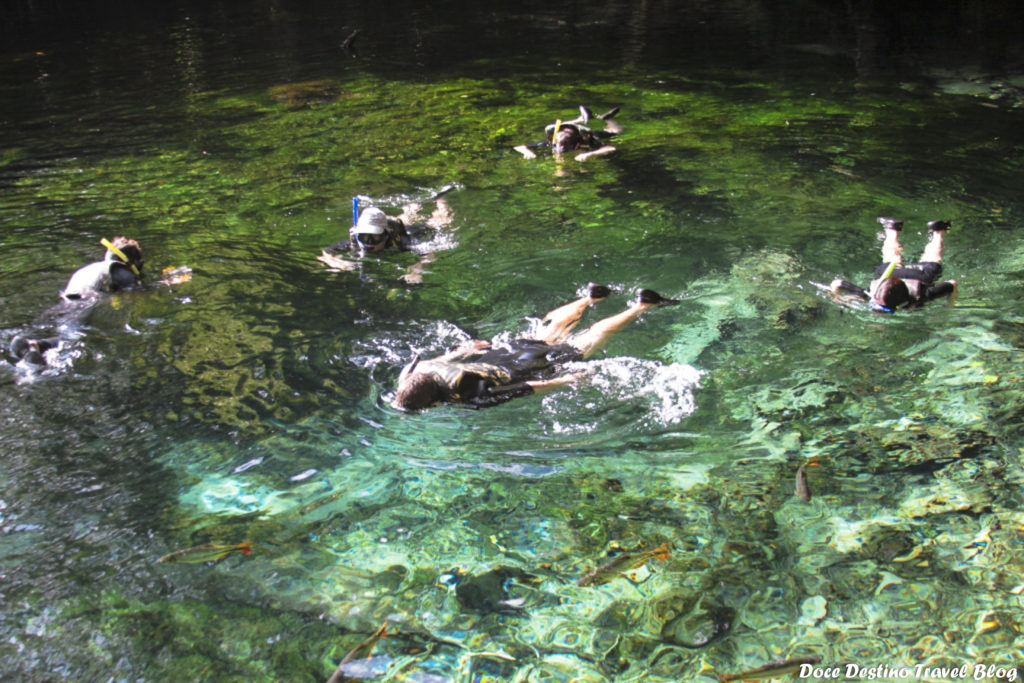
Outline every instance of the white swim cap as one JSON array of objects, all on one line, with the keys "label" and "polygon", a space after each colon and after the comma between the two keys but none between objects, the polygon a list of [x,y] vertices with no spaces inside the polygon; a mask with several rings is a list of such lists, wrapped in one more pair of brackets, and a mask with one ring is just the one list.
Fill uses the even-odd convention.
[{"label": "white swim cap", "polygon": [[372,207],[364,210],[360,215],[354,230],[355,234],[368,234],[379,235],[384,233],[387,228],[387,217],[383,211],[378,208]]}]

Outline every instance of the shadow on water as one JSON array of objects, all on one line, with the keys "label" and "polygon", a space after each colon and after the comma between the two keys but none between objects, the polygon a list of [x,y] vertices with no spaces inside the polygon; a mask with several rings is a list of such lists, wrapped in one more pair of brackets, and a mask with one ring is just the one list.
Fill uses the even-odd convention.
[{"label": "shadow on water", "polygon": [[[164,267],[190,266],[191,281],[110,297],[92,311],[56,366],[34,374],[1,366],[0,585],[7,611],[0,623],[0,672],[27,680],[74,678],[325,680],[354,646],[387,621],[390,633],[359,666],[385,680],[708,680],[797,654],[868,665],[1014,664],[1020,585],[1021,320],[1020,172],[1020,12],[1004,2],[980,10],[952,0],[927,9],[863,2],[784,7],[756,2],[527,5],[205,4],[13,3],[0,23],[4,150],[0,152],[2,342],[47,310],[75,266],[95,258],[100,238],[126,233],[142,243],[152,284]],[[439,354],[466,337],[508,340],[595,281],[617,290],[583,324],[623,309],[634,287],[649,286],[682,302],[645,315],[587,364],[594,372],[578,387],[477,412],[455,406],[406,415],[387,405],[401,367],[417,353]],[[961,283],[959,300],[887,317],[830,303],[811,285],[839,276],[863,284],[878,262],[877,215],[905,217],[907,255],[919,253],[926,220],[953,219],[944,272]],[[347,232],[353,194],[392,213],[449,182],[451,222],[415,253],[365,259],[355,271],[330,271],[315,256]],[[622,108],[616,154],[586,161],[521,158],[510,150],[580,105]],[[207,564],[157,564],[155,559],[183,547],[251,541],[255,552]],[[590,569],[670,541],[673,547],[599,586],[576,585]],[[423,283],[401,280],[417,264]]]}]

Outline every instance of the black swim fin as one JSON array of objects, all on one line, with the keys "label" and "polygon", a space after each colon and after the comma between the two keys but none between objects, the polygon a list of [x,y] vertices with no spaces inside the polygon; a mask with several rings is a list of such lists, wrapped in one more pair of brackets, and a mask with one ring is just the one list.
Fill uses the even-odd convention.
[{"label": "black swim fin", "polygon": [[650,289],[642,288],[637,291],[636,296],[637,303],[653,304],[659,306],[673,305],[679,303],[679,300],[667,298]]}]

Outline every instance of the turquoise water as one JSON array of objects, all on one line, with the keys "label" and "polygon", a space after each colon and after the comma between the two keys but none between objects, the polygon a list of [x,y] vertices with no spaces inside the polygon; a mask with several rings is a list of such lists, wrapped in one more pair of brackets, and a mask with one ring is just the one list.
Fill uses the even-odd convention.
[{"label": "turquoise water", "polygon": [[[391,634],[348,675],[395,681],[707,681],[791,656],[820,655],[827,666],[1004,666],[1020,661],[1022,382],[1024,244],[1019,241],[1023,109],[1009,73],[936,71],[923,64],[879,74],[819,45],[828,15],[781,32],[780,18],[722,10],[679,52],[662,17],[611,4],[567,23],[567,8],[409,17],[382,37],[370,10],[267,8],[252,16],[169,8],[160,17],[90,16],[90,34],[64,40],[30,32],[4,54],[0,222],[1,341],[33,328],[76,267],[102,255],[98,239],[126,233],[143,244],[150,287],[104,301],[43,368],[0,366],[4,423],[0,477],[0,671],[17,680],[327,680],[347,652],[386,621]],[[508,339],[593,281],[618,288],[587,320],[620,311],[634,287],[647,286],[683,302],[645,315],[589,363],[595,372],[579,387],[478,412],[452,406],[409,416],[387,405],[400,368],[417,353],[439,353],[467,337]],[[878,262],[877,215],[904,217],[907,255],[919,253],[927,220],[952,219],[944,272],[961,283],[958,300],[884,318],[830,304],[810,284],[837,276],[863,283]],[[400,279],[423,253],[368,259],[354,272],[330,271],[315,257],[348,230],[353,194],[395,213],[450,183],[448,223],[434,231],[420,285]],[[523,159],[511,150],[556,117],[573,118],[578,105],[622,108],[616,154],[586,162]],[[574,583],[617,552],[673,543],[670,556],[596,588]],[[199,544],[246,542],[256,550],[212,564],[158,565],[161,555]],[[796,469],[811,458],[808,502],[793,496]],[[190,266],[190,282],[156,285],[163,267]],[[354,57],[337,45],[357,27]]]}]

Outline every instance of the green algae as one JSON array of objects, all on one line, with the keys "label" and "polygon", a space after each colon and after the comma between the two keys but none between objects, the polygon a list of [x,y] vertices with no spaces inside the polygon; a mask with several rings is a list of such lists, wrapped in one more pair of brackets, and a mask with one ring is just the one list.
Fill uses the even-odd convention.
[{"label": "green algae", "polygon": [[[10,218],[11,250],[29,248],[50,211],[60,211],[70,243],[45,259],[47,297],[103,235],[140,234],[153,266],[189,264],[196,277],[172,290],[137,296],[96,320],[74,383],[114,375],[102,419],[131,429],[106,431],[74,425],[74,468],[105,461],[108,443],[133,444],[164,473],[157,514],[147,510],[148,497],[131,507],[158,540],[111,541],[110,557],[76,556],[109,585],[118,550],[137,542],[146,549],[130,566],[140,572],[165,550],[218,538],[253,538],[260,550],[251,558],[167,572],[82,602],[35,594],[21,607],[30,635],[14,641],[43,654],[77,642],[60,665],[84,678],[125,667],[137,677],[234,680],[324,680],[350,648],[386,619],[407,637],[385,647],[394,680],[487,676],[494,680],[693,680],[778,659],[792,648],[839,662],[1012,661],[1019,620],[1020,322],[982,311],[1019,287],[1020,255],[1002,247],[1018,218],[1019,143],[997,141],[986,129],[1009,119],[979,116],[971,105],[914,91],[760,81],[757,73],[717,70],[703,77],[578,62],[603,78],[568,91],[535,74],[500,78],[481,60],[476,75],[397,80],[366,74],[195,92],[188,99],[187,126],[164,125],[128,151],[91,149],[16,178],[11,194],[34,210]],[[590,278],[629,287],[652,282],[684,303],[648,317],[609,348],[605,372],[626,355],[705,369],[694,412],[662,423],[651,417],[652,402],[593,389],[477,414],[399,417],[378,405],[413,347],[444,348],[452,334],[431,327],[437,319],[488,337],[562,302]],[[949,215],[970,230],[951,234],[949,274],[964,280],[964,309],[933,307],[887,321],[831,307],[807,285],[840,274],[862,282],[874,265],[874,216],[885,211],[923,221]],[[459,248],[436,256],[420,289],[397,284],[405,256],[367,262],[360,276],[324,272],[314,260],[321,247],[345,234],[351,195],[364,194],[393,210],[409,195],[455,180]],[[509,150],[582,103],[598,110],[622,103],[617,155],[582,165],[543,157],[529,164]],[[674,540],[673,556],[644,575],[585,592],[572,584],[616,545],[631,547]],[[470,577],[515,576],[502,598],[524,601],[510,611],[482,609],[501,600],[462,601],[439,580],[455,567]],[[41,533],[15,532],[20,509],[11,511],[5,548],[31,559]],[[810,502],[793,497],[794,470],[813,455]],[[8,169],[35,159],[30,143],[5,157]],[[82,129],[70,122],[56,142],[72,150]],[[33,256],[4,256],[22,274],[39,267]],[[5,658],[34,661],[5,639]],[[515,663],[479,652],[513,652]]]}]

